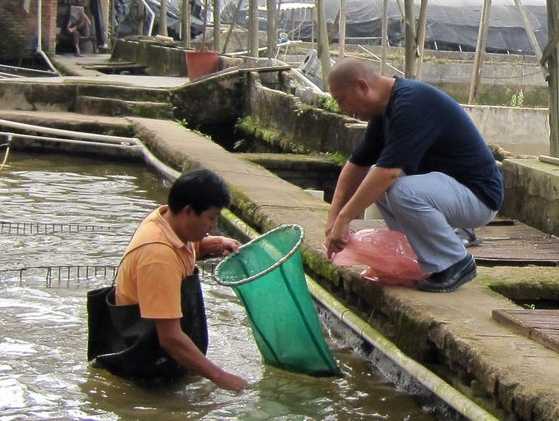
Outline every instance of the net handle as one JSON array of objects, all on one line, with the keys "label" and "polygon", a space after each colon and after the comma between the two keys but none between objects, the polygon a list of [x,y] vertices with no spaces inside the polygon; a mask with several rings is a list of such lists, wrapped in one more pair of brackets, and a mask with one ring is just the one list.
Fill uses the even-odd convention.
[{"label": "net handle", "polygon": [[[272,265],[265,269],[249,277],[236,281],[227,283],[222,281],[215,275],[211,276],[218,284],[231,287],[237,286],[248,283],[267,274],[280,266],[296,252],[302,242],[304,235],[304,230],[299,224],[283,224],[252,240],[241,246],[238,251],[240,251],[244,248],[277,231],[288,228],[297,228],[300,232],[300,237],[288,253]],[[222,260],[216,267],[215,273],[218,273],[221,266],[222,265],[235,255],[231,255]]]}]

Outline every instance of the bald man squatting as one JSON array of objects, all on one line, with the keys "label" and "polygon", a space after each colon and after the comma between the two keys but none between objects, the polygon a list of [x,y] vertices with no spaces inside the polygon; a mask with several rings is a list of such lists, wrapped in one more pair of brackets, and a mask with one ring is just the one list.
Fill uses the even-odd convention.
[{"label": "bald man squatting", "polygon": [[473,122],[459,104],[445,93],[423,82],[378,75],[369,63],[349,58],[338,62],[329,75],[330,90],[343,112],[369,122],[363,141],[353,151],[339,177],[327,221],[325,246],[329,257],[343,249],[347,243],[350,222],[361,214],[372,202],[376,204],[389,228],[405,233],[417,256],[422,269],[430,275],[416,286],[420,289],[432,292],[450,292],[476,277],[476,263],[467,251],[462,240],[455,232],[455,228],[475,228],[490,223],[503,203],[503,179],[492,154]]}]

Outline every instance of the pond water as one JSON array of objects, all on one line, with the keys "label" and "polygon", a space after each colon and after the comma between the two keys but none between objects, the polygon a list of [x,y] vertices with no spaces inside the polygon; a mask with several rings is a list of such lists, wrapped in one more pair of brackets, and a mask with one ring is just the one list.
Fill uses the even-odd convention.
[{"label": "pond water", "polygon": [[9,167],[0,172],[1,220],[6,222],[85,224],[110,227],[110,231],[22,235],[0,233],[0,418],[4,420],[21,419],[139,419],[268,420],[345,420],[368,419],[429,420],[434,418],[420,407],[412,397],[396,390],[371,368],[368,362],[330,337],[329,342],[344,376],[339,378],[318,378],[290,373],[263,365],[251,333],[246,315],[231,289],[207,281],[203,283],[210,333],[209,358],[226,369],[247,378],[252,385],[247,391],[237,394],[216,388],[209,380],[196,377],[165,385],[141,385],[89,366],[86,360],[87,341],[86,290],[110,283],[110,275],[93,276],[78,283],[73,278],[46,288],[44,273],[25,271],[21,280],[18,273],[4,270],[45,265],[117,265],[124,249],[138,222],[160,203],[164,202],[167,188],[158,177],[141,166],[108,163],[63,156],[39,156],[18,153],[10,156]]}]

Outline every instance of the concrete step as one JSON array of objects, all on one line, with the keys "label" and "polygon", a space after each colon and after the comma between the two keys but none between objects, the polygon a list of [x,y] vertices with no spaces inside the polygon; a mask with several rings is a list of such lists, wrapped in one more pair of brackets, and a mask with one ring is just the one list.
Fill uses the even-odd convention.
[{"label": "concrete step", "polygon": [[129,116],[135,116],[148,118],[165,119],[174,119],[172,104],[167,102],[139,101],[121,100],[123,99],[79,95],[76,101],[76,112],[91,115]]},{"label": "concrete step", "polygon": [[85,84],[77,86],[77,96],[85,96],[120,99],[127,101],[147,101],[168,102],[170,98],[169,91],[165,89],[151,88],[143,88],[113,85],[91,84],[92,85]]}]

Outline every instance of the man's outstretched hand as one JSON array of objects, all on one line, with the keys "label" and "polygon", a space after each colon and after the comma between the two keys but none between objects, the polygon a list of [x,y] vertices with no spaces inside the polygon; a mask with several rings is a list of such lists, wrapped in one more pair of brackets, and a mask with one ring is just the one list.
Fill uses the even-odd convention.
[{"label": "man's outstretched hand", "polygon": [[333,255],[343,250],[347,244],[349,240],[349,221],[346,221],[338,217],[330,229],[327,228],[326,235],[325,243],[326,253],[328,259],[332,259]]}]

